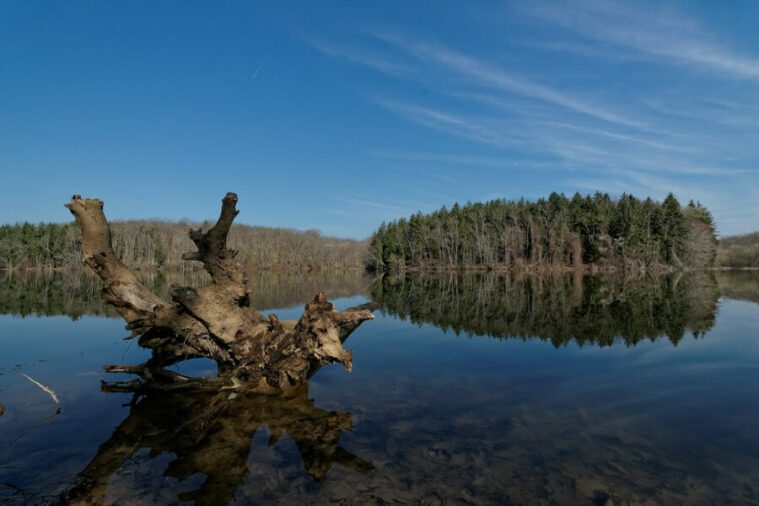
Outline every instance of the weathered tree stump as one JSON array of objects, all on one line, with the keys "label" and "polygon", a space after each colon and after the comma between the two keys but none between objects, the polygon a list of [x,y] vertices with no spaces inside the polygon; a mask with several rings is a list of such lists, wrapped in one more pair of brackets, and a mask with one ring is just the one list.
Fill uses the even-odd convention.
[{"label": "weathered tree stump", "polygon": [[[190,230],[189,234],[198,251],[184,254],[183,260],[202,262],[212,281],[205,287],[172,287],[170,302],[155,295],[140,282],[135,272],[120,261],[113,253],[109,228],[103,209],[103,202],[97,199],[84,199],[76,194],[66,206],[75,217],[82,231],[83,261],[105,281],[102,295],[105,302],[113,306],[126,322],[132,338],[138,338],[139,345],[152,350],[152,356],[144,365],[105,365],[106,372],[134,374],[141,379],[108,384],[107,388],[125,390],[195,388],[214,389],[245,389],[262,393],[280,394],[304,383],[323,364],[339,362],[351,371],[351,352],[343,348],[342,343],[362,322],[374,318],[368,307],[358,307],[338,312],[321,292],[305,306],[304,314],[296,321],[280,321],[273,313],[266,318],[252,307],[245,274],[235,259],[237,252],[227,248],[227,236],[236,215],[237,194],[229,193],[223,199],[219,220],[208,231]],[[216,378],[192,378],[164,369],[172,364],[192,358],[211,358],[219,365]]]}]

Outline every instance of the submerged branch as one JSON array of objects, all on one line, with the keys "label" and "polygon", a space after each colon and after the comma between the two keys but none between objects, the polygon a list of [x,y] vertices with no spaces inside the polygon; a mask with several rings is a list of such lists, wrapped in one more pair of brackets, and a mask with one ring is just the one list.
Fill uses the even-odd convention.
[{"label": "submerged branch", "polygon": [[47,393],[60,409],[61,403],[54,391],[50,388],[46,386],[24,373],[19,373],[23,376],[45,393]]}]

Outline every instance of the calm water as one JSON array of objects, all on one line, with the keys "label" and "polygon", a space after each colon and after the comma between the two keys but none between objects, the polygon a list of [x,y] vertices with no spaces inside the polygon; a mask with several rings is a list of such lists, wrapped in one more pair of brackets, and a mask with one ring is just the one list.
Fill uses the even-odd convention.
[{"label": "calm water", "polygon": [[[0,503],[49,503],[65,497],[109,504],[191,504],[303,502],[394,503],[602,504],[610,497],[615,504],[759,504],[759,275],[746,273],[633,279],[565,276],[538,278],[488,274],[370,279],[354,275],[254,276],[251,282],[258,307],[275,309],[280,318],[296,317],[304,300],[323,287],[340,308],[374,299],[383,307],[345,343],[353,350],[353,374],[333,365],[319,370],[306,389],[288,399],[222,394],[152,396],[136,399],[127,394],[100,393],[103,363],[139,363],[147,354],[123,339],[123,324],[98,303],[98,282],[87,276],[0,276],[0,404]],[[50,397],[27,380],[21,372],[54,389],[62,404],[59,413]],[[183,371],[199,375],[214,373],[207,360],[183,364]],[[174,280],[156,277],[148,280],[159,292]]]}]

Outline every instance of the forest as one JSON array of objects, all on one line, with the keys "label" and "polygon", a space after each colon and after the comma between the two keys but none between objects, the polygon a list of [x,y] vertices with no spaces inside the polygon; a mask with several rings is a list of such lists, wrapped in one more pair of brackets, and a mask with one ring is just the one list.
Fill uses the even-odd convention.
[{"label": "forest", "polygon": [[[242,225],[233,225],[229,237],[230,246],[239,251],[240,264],[249,269],[277,269],[303,271],[326,269],[336,270],[363,269],[366,245],[359,241],[328,237],[315,230],[301,231],[289,229]],[[201,269],[197,264],[181,261],[181,254],[194,249],[187,230],[200,226],[207,230],[211,223],[198,224],[185,221],[175,222],[155,220],[112,221],[111,226],[114,251],[123,262],[139,269]],[[0,225],[0,269],[9,270],[30,268],[57,269],[81,266],[81,232],[75,224],[44,223],[40,224],[21,223],[13,225]]]},{"label": "forest", "polygon": [[640,200],[631,195],[624,194],[616,201],[606,194],[567,197],[553,192],[548,198],[530,202],[523,199],[518,201],[496,200],[441,209],[431,214],[418,214],[382,225],[370,239],[370,268],[378,270],[414,270],[471,267],[504,268],[561,267],[577,268],[586,265],[628,270],[647,270],[659,268],[701,268],[713,266],[717,245],[714,221],[709,211],[699,203],[692,202],[683,207],[671,193],[661,203],[650,199]]},{"label": "forest", "polygon": [[720,246],[718,252],[717,263],[721,266],[739,268],[759,268],[759,231],[754,233],[729,237],[725,238],[720,241]]}]

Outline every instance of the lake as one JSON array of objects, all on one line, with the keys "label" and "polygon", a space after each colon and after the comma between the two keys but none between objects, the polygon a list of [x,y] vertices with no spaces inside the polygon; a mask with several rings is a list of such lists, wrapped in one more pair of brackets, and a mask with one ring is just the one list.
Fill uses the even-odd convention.
[{"label": "lake", "polygon": [[[1,274],[0,281],[0,503],[167,504],[331,503],[362,504],[412,503],[435,504],[759,504],[759,272],[722,272],[640,277],[568,275],[536,276],[490,273],[386,276],[378,279],[356,274],[256,274],[250,276],[254,305],[283,319],[298,317],[306,300],[323,289],[340,309],[373,300],[379,304],[375,320],[363,324],[345,344],[354,353],[352,374],[337,365],[323,367],[304,388],[287,398],[221,393],[147,395],[101,392],[101,381],[126,378],[102,373],[102,364],[142,362],[148,354],[125,339],[124,323],[99,302],[99,281],[87,274]],[[213,362],[196,360],[181,364],[180,371],[196,375],[214,375]],[[167,291],[173,277],[145,274],[146,282],[158,292]],[[60,411],[49,395],[25,376],[53,389],[60,401]],[[179,281],[194,284],[205,282],[201,273],[187,273]]]}]

